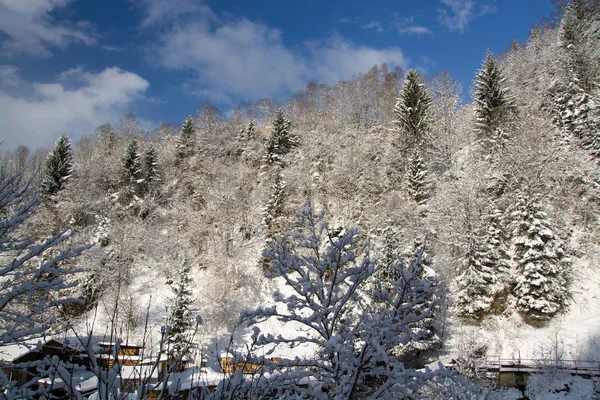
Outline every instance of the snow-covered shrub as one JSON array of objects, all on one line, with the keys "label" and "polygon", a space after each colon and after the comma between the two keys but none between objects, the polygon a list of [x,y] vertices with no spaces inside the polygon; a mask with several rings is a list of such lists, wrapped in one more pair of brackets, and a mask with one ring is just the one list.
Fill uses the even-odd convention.
[{"label": "snow-covered shrub", "polygon": [[[292,360],[288,364],[291,368],[279,371],[264,379],[269,388],[277,387],[277,392],[317,398],[348,398],[382,394],[402,397],[419,388],[427,378],[431,378],[440,372],[407,370],[403,363],[391,354],[392,349],[422,340],[424,333],[413,329],[416,322],[430,317],[439,300],[432,294],[439,289],[428,279],[420,279],[422,266],[422,249],[409,264],[398,258],[393,265],[395,280],[389,285],[383,285],[377,280],[373,286],[366,281],[383,266],[369,256],[368,242],[364,242],[355,228],[333,232],[329,229],[323,213],[315,213],[308,202],[298,215],[301,228],[272,243],[264,256],[272,261],[272,276],[282,278],[293,290],[293,295],[276,292],[275,299],[281,306],[261,308],[247,314],[244,318],[251,324],[271,318],[300,325],[295,336],[290,337],[267,335],[257,335],[257,344],[268,348],[284,344],[292,347],[302,344],[309,344],[315,347],[317,356],[310,360]],[[299,382],[313,382],[306,386]],[[281,384],[274,386],[274,379]]]}]

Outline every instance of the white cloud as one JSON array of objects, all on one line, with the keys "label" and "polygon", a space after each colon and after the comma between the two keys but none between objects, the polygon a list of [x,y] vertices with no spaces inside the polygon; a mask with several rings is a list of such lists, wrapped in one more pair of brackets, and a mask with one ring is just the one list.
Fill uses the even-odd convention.
[{"label": "white cloud", "polygon": [[5,54],[12,55],[22,53],[37,57],[49,58],[52,54],[48,47],[56,47],[63,48],[72,43],[83,43],[87,45],[96,44],[96,38],[90,23],[83,21],[72,23],[65,22],[61,24],[54,21],[51,15],[52,11],[65,6],[73,0],[0,0],[0,31],[4,32],[8,37],[2,44],[2,49]]},{"label": "white cloud", "polygon": [[281,31],[271,28],[264,24],[231,17],[219,19],[209,8],[187,0],[178,0],[190,6],[196,6],[195,15],[186,12],[183,21],[180,15],[169,14],[159,21],[150,15],[157,15],[153,8],[156,0],[146,0],[147,14],[145,21],[153,21],[152,25],[146,22],[142,25],[148,29],[156,29],[160,38],[157,46],[152,51],[152,57],[165,68],[195,72],[196,78],[183,84],[187,91],[194,94],[210,97],[213,101],[233,102],[239,100],[254,100],[266,97],[281,98],[304,88],[309,79],[332,83],[367,71],[375,64],[384,63],[406,67],[406,60],[401,50],[396,47],[377,49],[357,45],[336,35],[326,40],[309,42],[299,45],[293,51],[284,43]]},{"label": "white cloud", "polygon": [[168,30],[162,39],[157,51],[160,63],[167,68],[197,71],[198,84],[206,90],[216,89],[225,95],[234,93],[246,98],[257,98],[275,96],[300,89],[304,86],[304,78],[309,72],[299,58],[283,44],[280,31],[243,19],[238,21],[228,22],[213,28],[208,24],[204,24],[199,21],[191,21],[186,24],[177,24]]},{"label": "white cloud", "polygon": [[397,30],[399,34],[404,35],[414,35],[418,36],[427,35],[433,35],[432,31],[428,28],[424,26],[415,24],[414,21],[414,17],[410,17],[408,18],[403,18],[395,19],[392,24]]},{"label": "white cloud", "polygon": [[[148,88],[149,84],[146,80],[135,74],[115,67],[107,68],[97,73],[86,72],[81,68],[72,69],[61,73],[55,83],[26,82],[20,79],[17,70],[13,67],[5,66],[0,68],[0,141],[4,141],[3,148],[10,149],[24,144],[33,148],[40,146],[50,146],[61,134],[66,133],[73,139],[77,139],[83,134],[91,132],[100,124],[109,121],[116,121],[120,115],[127,111],[131,103],[140,98],[141,94]],[[76,88],[66,88],[66,81],[78,84]]]},{"label": "white cloud", "polygon": [[474,16],[474,2],[471,0],[442,0],[441,3],[446,7],[438,8],[440,22],[450,30],[463,32],[466,28],[471,20]]},{"label": "white cloud", "polygon": [[488,14],[496,11],[495,2],[498,0],[491,0],[493,4],[476,4],[474,0],[441,0],[442,6],[438,8],[438,19],[442,25],[446,26],[449,30],[453,31],[464,32],[471,21],[486,14]]},{"label": "white cloud", "polygon": [[201,18],[204,24],[212,20],[217,20],[216,16],[209,7],[205,5],[199,0],[172,0],[168,1],[162,0],[130,0],[134,3],[141,7],[145,15],[140,27],[147,28],[156,25],[160,25],[172,22],[176,20],[180,21],[187,16],[192,16],[196,19]]},{"label": "white cloud", "polygon": [[404,70],[407,66],[408,62],[400,48],[396,47],[392,47],[383,49],[376,49],[364,46],[357,45],[337,35],[325,41],[308,43],[312,53],[312,59],[309,63],[311,72],[311,78],[326,83],[334,83],[340,80],[348,79],[355,75],[367,72],[373,65],[386,63],[391,66],[401,66]]}]

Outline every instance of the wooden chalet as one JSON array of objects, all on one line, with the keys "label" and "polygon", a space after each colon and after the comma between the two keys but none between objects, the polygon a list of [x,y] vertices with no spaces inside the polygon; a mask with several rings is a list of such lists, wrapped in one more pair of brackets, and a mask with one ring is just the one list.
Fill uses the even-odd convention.
[{"label": "wooden chalet", "polygon": [[[44,343],[32,344],[28,346],[22,344],[10,346],[5,346],[6,351],[0,351],[0,366],[9,380],[15,382],[18,388],[29,382],[39,375],[38,368],[43,366],[43,360],[49,360],[53,357],[58,357],[61,361],[71,364],[77,364],[81,366],[88,366],[88,360],[87,355],[75,346],[71,346],[68,342],[55,339],[52,339]],[[14,347],[14,349],[7,349],[10,347]]]}]

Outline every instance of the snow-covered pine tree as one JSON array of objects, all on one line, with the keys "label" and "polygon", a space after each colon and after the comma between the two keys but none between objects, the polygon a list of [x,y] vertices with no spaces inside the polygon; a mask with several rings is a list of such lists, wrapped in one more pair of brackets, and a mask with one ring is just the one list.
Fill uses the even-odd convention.
[{"label": "snow-covered pine tree", "polygon": [[428,173],[427,168],[422,158],[418,149],[414,149],[412,156],[409,160],[409,165],[407,173],[407,190],[409,195],[417,204],[421,205],[425,204],[428,198],[428,187],[427,177]]},{"label": "snow-covered pine tree", "polygon": [[493,266],[493,262],[489,257],[490,249],[482,239],[478,238],[473,238],[468,253],[465,258],[465,265],[462,272],[456,279],[457,290],[455,296],[455,303],[459,314],[463,317],[478,320],[490,312],[490,309],[493,298],[493,286],[496,280],[496,272]]},{"label": "snow-covered pine tree", "polygon": [[180,161],[193,155],[195,147],[196,125],[195,127],[194,117],[188,116],[185,120],[181,127],[180,134],[176,144],[176,150],[179,162]]},{"label": "snow-covered pine tree", "polygon": [[510,266],[508,262],[509,258],[506,242],[504,220],[504,213],[493,204],[486,218],[487,220],[487,234],[485,242],[487,249],[487,256],[497,278],[507,273]]},{"label": "snow-covered pine tree", "polygon": [[479,134],[485,145],[497,146],[504,144],[505,136],[502,125],[509,120],[511,114],[515,112],[514,100],[508,89],[506,82],[506,78],[498,65],[492,53],[489,50],[486,54],[483,64],[476,76],[475,84],[475,126]]},{"label": "snow-covered pine tree", "polygon": [[377,272],[375,278],[379,279],[386,289],[390,289],[389,285],[398,279],[396,275],[396,271],[392,266],[398,259],[401,255],[400,242],[400,233],[391,220],[388,220],[385,227],[381,230],[380,236],[382,243],[382,247],[380,251],[381,255],[382,267]]},{"label": "snow-covered pine tree", "polygon": [[248,125],[244,125],[241,129],[239,133],[237,138],[240,143],[243,144],[255,138],[256,134],[256,126],[253,121],[250,121]]},{"label": "snow-covered pine tree", "polygon": [[194,302],[190,288],[192,281],[190,277],[190,272],[191,268],[188,263],[183,263],[177,270],[177,281],[169,281],[168,283],[173,294],[171,310],[170,314],[167,319],[167,324],[169,327],[166,342],[170,349],[177,355],[185,354],[189,351],[193,344],[192,340],[194,335],[195,319],[191,308]]},{"label": "snow-covered pine tree", "polygon": [[143,177],[147,190],[152,190],[152,189],[160,179],[158,168],[158,155],[156,151],[151,144],[147,149],[144,156]]},{"label": "snow-covered pine tree", "polygon": [[407,72],[401,94],[397,101],[394,111],[396,119],[395,124],[400,137],[401,151],[412,149],[424,142],[426,133],[429,127],[430,109],[432,101],[425,88],[418,73],[412,69]]},{"label": "snow-covered pine tree", "polygon": [[136,186],[142,180],[143,176],[143,169],[141,156],[140,156],[138,144],[136,140],[133,140],[127,148],[123,158],[124,179],[126,184]]},{"label": "snow-covered pine tree", "polygon": [[42,185],[42,190],[45,195],[54,195],[64,188],[64,186],[71,176],[72,172],[72,162],[71,145],[67,136],[63,135],[56,141],[53,151],[47,156],[45,161],[44,178]]},{"label": "snow-covered pine tree", "polygon": [[281,175],[279,170],[276,176],[271,195],[263,211],[263,223],[267,229],[267,236],[272,238],[276,235],[281,233],[275,228],[274,223],[278,217],[282,216],[283,208],[283,203],[285,199],[286,190],[286,184]]},{"label": "snow-covered pine tree", "polygon": [[563,130],[566,143],[570,143],[574,138],[578,144],[596,158],[600,158],[600,108],[597,101],[581,87],[577,78],[573,76],[571,82],[567,85],[556,84],[551,91],[554,97],[551,106],[551,110],[554,123]]},{"label": "snow-covered pine tree", "polygon": [[283,156],[289,153],[292,149],[298,145],[298,140],[296,136],[289,131],[290,127],[290,123],[284,116],[282,110],[279,110],[273,122],[273,125],[270,137],[267,144],[267,153],[265,157],[266,164],[270,164],[281,163]]},{"label": "snow-covered pine tree", "polygon": [[241,155],[245,152],[249,142],[255,139],[256,135],[256,126],[253,121],[250,121],[248,125],[243,125],[239,132],[237,136],[237,155]]},{"label": "snow-covered pine tree", "polygon": [[568,295],[568,279],[570,264],[565,245],[557,234],[553,225],[547,214],[543,210],[539,201],[540,195],[531,195],[521,192],[517,198],[517,202],[510,212],[511,224],[511,240],[518,277],[513,292],[517,299],[517,307],[530,323],[544,323],[562,310]]}]

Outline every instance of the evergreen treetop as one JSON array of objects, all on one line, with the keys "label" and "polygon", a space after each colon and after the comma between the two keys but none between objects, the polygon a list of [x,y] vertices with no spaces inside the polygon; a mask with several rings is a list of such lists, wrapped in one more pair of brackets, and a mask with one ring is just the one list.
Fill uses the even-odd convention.
[{"label": "evergreen treetop", "polygon": [[510,94],[506,84],[506,78],[500,69],[492,53],[489,50],[486,54],[483,64],[476,76],[475,87],[475,113],[476,119],[475,124],[477,130],[489,139],[492,134],[506,121],[508,117],[514,110],[514,99]]},{"label": "evergreen treetop", "polygon": [[47,156],[45,162],[44,179],[42,185],[42,189],[45,194],[50,195],[58,193],[64,186],[71,176],[72,172],[72,162],[71,145],[67,136],[63,135],[56,141],[53,151]]},{"label": "evergreen treetop", "polygon": [[192,280],[190,276],[190,266],[185,262],[177,271],[178,276],[176,282],[169,281],[168,283],[173,294],[171,313],[167,320],[167,324],[169,327],[167,338],[167,342],[176,354],[181,354],[187,352],[192,344],[193,329],[195,325],[191,307],[194,301],[190,287]]},{"label": "evergreen treetop", "polygon": [[295,135],[291,134],[289,130],[290,128],[290,122],[284,116],[282,110],[279,110],[274,120],[271,135],[267,144],[267,153],[266,160],[269,165],[281,161],[281,156],[289,153],[292,149],[298,145],[298,141]]},{"label": "evergreen treetop", "polygon": [[142,178],[142,161],[139,152],[138,144],[136,140],[133,140],[129,145],[123,158],[123,165],[125,173],[125,180],[131,183],[138,183]]},{"label": "evergreen treetop", "polygon": [[178,157],[181,159],[191,156],[193,153],[195,142],[195,138],[196,126],[193,117],[189,116],[185,120],[181,127],[180,136],[177,142],[176,147]]},{"label": "evergreen treetop", "polygon": [[144,179],[148,187],[152,186],[155,183],[160,180],[157,167],[158,161],[158,156],[156,151],[151,144],[145,152],[144,161]]},{"label": "evergreen treetop", "polygon": [[420,144],[424,139],[425,134],[429,126],[429,112],[432,101],[421,81],[420,75],[414,70],[408,70],[402,91],[395,107],[396,123],[400,131],[405,135],[409,145],[414,146]]}]

